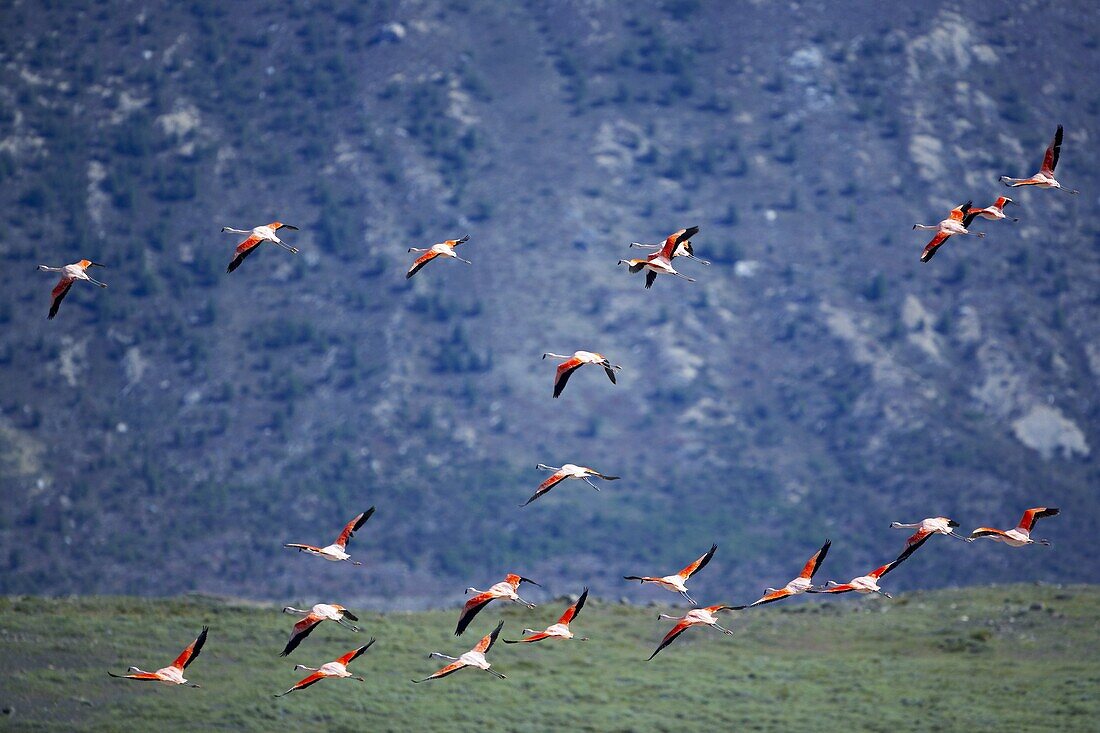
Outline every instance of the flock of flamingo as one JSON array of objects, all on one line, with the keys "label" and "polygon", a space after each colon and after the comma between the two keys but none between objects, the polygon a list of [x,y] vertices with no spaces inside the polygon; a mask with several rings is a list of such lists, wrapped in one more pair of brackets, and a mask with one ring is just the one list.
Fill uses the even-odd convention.
[{"label": "flock of flamingo", "polygon": [[[937,533],[970,542],[983,537],[1017,548],[1032,544],[1050,545],[1049,540],[1030,537],[1037,520],[1060,513],[1054,506],[1027,509],[1015,527],[1007,530],[979,526],[965,537],[955,532],[960,523],[947,517],[929,517],[917,523],[892,523],[891,528],[915,529],[897,558],[843,584],[831,580],[821,586],[813,583],[832,545],[828,539],[804,564],[800,574],[781,588],[767,588],[761,598],[743,605],[699,605],[688,592],[687,582],[706,567],[718,550],[717,544],[678,572],[662,576],[628,575],[623,580],[653,584],[680,595],[692,607],[682,616],[660,614],[659,618],[676,621],[650,656],[650,660],[692,626],[708,626],[726,635],[734,632],[718,623],[721,612],[741,611],[802,594],[876,593],[890,599],[879,583]],[[691,240],[700,229],[694,226],[670,234],[662,244],[631,243],[631,247],[648,248],[655,252],[643,258],[619,260],[631,273],[646,272],[645,288],[651,288],[658,275],[670,275],[694,282],[692,278],[677,271],[671,263],[679,256],[710,264],[695,256]],[[921,254],[921,262],[928,262],[951,235],[985,236],[968,229],[977,216],[994,222],[1008,218],[1002,209],[1013,200],[1003,196],[985,209],[973,209],[970,201],[951,210],[949,217],[935,225],[914,225],[914,229],[931,229],[937,232]],[[317,603],[309,609],[284,608],[283,612],[303,617],[294,626],[280,657],[290,655],[317,626],[327,620],[359,633],[358,618],[344,606],[333,603]],[[517,593],[522,584],[536,582],[517,574],[510,574],[484,591],[470,587],[454,633],[462,636],[482,609],[497,599],[535,608]],[[504,628],[502,620],[471,649],[456,657],[433,651],[429,656],[449,660],[448,664],[416,683],[442,678],[468,667],[483,670],[503,680],[506,676],[491,668],[487,656]],[[200,634],[171,664],[152,673],[131,666],[127,674],[110,676],[180,685],[189,684],[183,672],[198,657],[207,639],[208,628],[204,626]],[[614,385],[620,367],[599,353],[579,350],[570,355],[544,353],[542,357],[560,359],[553,382],[553,397],[559,399],[574,371],[587,364],[600,366]],[[292,542],[284,546],[333,562],[362,563],[352,560],[346,546],[376,510],[373,506],[351,519],[332,543],[324,547]],[[247,231],[226,227],[221,231],[249,235],[238,246],[226,272],[233,272],[266,241],[295,254],[298,249],[282,241],[276,232],[297,228],[277,221]],[[548,639],[588,641],[588,637],[576,638],[570,627],[585,605],[589,592],[587,587],[556,621],[541,631],[525,627],[521,639],[503,641],[509,644],[533,643]],[[593,478],[611,482],[619,478],[574,463],[556,467],[539,463],[536,468],[553,472],[521,507],[528,506],[567,479],[581,480],[599,492]],[[368,643],[316,668],[298,664],[293,670],[306,669],[310,674],[276,697],[306,688],[325,678],[363,678],[352,674],[347,667],[376,642],[372,637]],[[105,266],[88,259],[59,268],[40,265],[39,270],[63,273],[53,292],[48,318],[53,320],[74,282],[84,280],[105,289],[106,285],[88,275],[88,268]],[[1068,191],[1054,177],[1064,131],[1060,124],[1038,174],[1022,179],[1000,177],[1010,187],[1033,186]],[[473,264],[457,255],[456,249],[470,239],[466,236],[410,251],[420,253],[405,276],[409,279],[436,258],[445,257]]]}]

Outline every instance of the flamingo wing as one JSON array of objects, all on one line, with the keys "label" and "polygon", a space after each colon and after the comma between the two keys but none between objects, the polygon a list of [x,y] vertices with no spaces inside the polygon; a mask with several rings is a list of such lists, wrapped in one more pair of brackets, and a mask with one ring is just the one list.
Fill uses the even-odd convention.
[{"label": "flamingo wing", "polygon": [[161,681],[160,677],[154,673],[141,673],[122,675],[115,674],[108,671],[108,675],[114,678],[131,679],[145,681]]},{"label": "flamingo wing", "polygon": [[969,211],[973,201],[968,201],[963,204],[954,208],[950,212],[950,219],[962,222]]},{"label": "flamingo wing", "polygon": [[981,527],[972,531],[968,537],[970,540],[982,537],[1006,537],[1006,532],[1000,529],[985,527]]},{"label": "flamingo wing", "polygon": [[371,506],[366,512],[361,513],[350,521],[344,528],[334,544],[342,548],[346,546],[346,544],[353,536],[356,531],[372,516],[375,511],[375,507]]},{"label": "flamingo wing", "polygon": [[800,573],[799,577],[807,579],[811,579],[820,567],[826,556],[831,546],[831,540],[826,540],[822,546],[807,562]]},{"label": "flamingo wing", "polygon": [[710,561],[717,549],[717,544],[713,544],[708,552],[681,570],[677,575],[686,580],[704,568]]},{"label": "flamingo wing", "polygon": [[56,315],[59,309],[61,303],[71,288],[74,280],[63,276],[52,291],[52,300],[51,307],[49,312],[48,319],[53,319]]},{"label": "flamingo wing", "polygon": [[1046,150],[1042,167],[1042,172],[1051,175],[1053,174],[1058,162],[1060,154],[1060,149],[1063,137],[1063,129],[1062,125],[1058,125],[1055,135],[1051,144]]},{"label": "flamingo wing", "polygon": [[206,641],[208,633],[208,627],[204,625],[199,635],[175,660],[171,666],[182,670],[186,668],[200,653]]},{"label": "flamingo wing", "polygon": [[650,270],[646,272],[645,288],[647,289],[651,288],[655,281],[658,273],[654,271]]},{"label": "flamingo wing", "polygon": [[326,675],[319,672],[315,672],[301,680],[285,692],[278,696],[286,695],[294,691],[304,689],[312,685],[325,678]]},{"label": "flamingo wing", "polygon": [[534,494],[521,506],[526,506],[547,492],[563,480],[565,479],[566,475],[564,471],[560,470],[554,473],[540,484]]},{"label": "flamingo wing", "polygon": [[576,357],[572,357],[558,365],[556,372],[553,397],[558,398],[564,389],[570,377],[575,370],[585,363]]},{"label": "flamingo wing", "polygon": [[699,231],[699,226],[695,226],[680,230],[668,236],[658,255],[671,261],[678,245],[683,242],[688,240]]},{"label": "flamingo wing", "polygon": [[1019,522],[1018,527],[1025,529],[1030,533],[1033,528],[1035,523],[1039,518],[1058,515],[1061,511],[1057,508],[1051,507],[1036,507],[1026,511]]},{"label": "flamingo wing", "polygon": [[360,656],[371,646],[375,643],[376,639],[372,637],[368,642],[368,643],[358,648],[347,653],[335,660],[346,667],[350,662],[356,659]]},{"label": "flamingo wing", "polygon": [[466,666],[466,663],[459,660],[447,665],[428,677],[421,680],[412,680],[417,683],[444,677],[454,673]]},{"label": "flamingo wing", "polygon": [[503,641],[508,644],[536,642],[551,637],[551,635],[545,632],[539,632],[518,640],[510,640],[504,639]]},{"label": "flamingo wing", "polygon": [[253,253],[263,240],[257,235],[252,235],[240,243],[236,249],[236,255],[227,268],[227,273],[230,273],[237,269],[248,256]]},{"label": "flamingo wing", "polygon": [[453,248],[466,242],[470,239],[469,235],[465,235],[459,239],[453,240],[448,240],[446,243],[450,245]]},{"label": "flamingo wing", "polygon": [[907,539],[906,546],[895,561],[897,563],[902,562],[915,552],[935,533],[930,530],[919,530]]},{"label": "flamingo wing", "polygon": [[288,656],[324,619],[318,615],[311,613],[295,624],[287,644],[279,656]]},{"label": "flamingo wing", "polygon": [[877,568],[867,575],[875,579],[878,579],[883,577],[903,562],[912,553],[907,550],[894,560]]},{"label": "flamingo wing", "polygon": [[690,622],[682,620],[672,628],[665,636],[656,650],[651,655],[647,661],[650,660],[671,643],[688,628],[694,624]]},{"label": "flamingo wing", "polygon": [[793,594],[785,589],[781,589],[767,593],[759,599],[747,606],[737,607],[733,610],[740,610],[744,608],[749,608],[778,601]]},{"label": "flamingo wing", "polygon": [[429,251],[416,259],[406,274],[406,279],[410,278],[414,275],[429,262],[439,255],[438,253],[433,251]]},{"label": "flamingo wing", "polygon": [[579,613],[583,607],[588,595],[589,589],[585,587],[577,602],[570,606],[562,615],[559,619],[557,623],[568,625]]},{"label": "flamingo wing", "polygon": [[504,621],[502,619],[495,629],[487,635],[480,639],[472,650],[483,654],[489,651],[496,641],[504,625]]},{"label": "flamingo wing", "polygon": [[854,587],[849,583],[844,584],[839,584],[830,588],[826,588],[818,590],[812,590],[808,592],[816,593],[844,593],[853,591]]},{"label": "flamingo wing", "polygon": [[465,604],[461,615],[456,627],[455,634],[457,636],[462,634],[476,615],[490,602],[496,597],[490,592],[484,592],[471,597]]},{"label": "flamingo wing", "polygon": [[316,547],[311,545],[298,543],[288,543],[283,545],[286,548],[291,548],[296,549],[300,551],[309,551],[317,553],[321,552],[321,548]]},{"label": "flamingo wing", "polygon": [[928,262],[935,254],[937,250],[951,235],[945,232],[939,231],[926,246],[923,251],[920,258],[921,263]]}]

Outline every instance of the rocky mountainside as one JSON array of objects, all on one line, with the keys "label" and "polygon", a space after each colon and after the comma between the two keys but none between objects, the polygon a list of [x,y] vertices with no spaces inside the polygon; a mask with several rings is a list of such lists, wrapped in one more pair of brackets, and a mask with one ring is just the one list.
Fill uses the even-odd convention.
[{"label": "rocky mountainside", "polygon": [[[174,593],[193,589],[258,597],[328,597],[404,606],[457,602],[459,589],[518,571],[558,591],[589,583],[595,593],[653,599],[617,576],[674,570],[718,541],[721,550],[698,581],[701,596],[742,599],[790,577],[826,536],[835,542],[824,571],[843,580],[895,556],[905,536],[887,525],[943,513],[969,526],[1011,526],[1029,505],[1061,505],[1064,514],[1039,525],[1054,550],[940,542],[921,551],[891,583],[900,588],[1011,580],[1100,581],[1092,556],[1100,434],[1100,155],[1099,13],[1088,3],[879,4],[851,3],[376,2],[362,7],[317,0],[284,11],[259,2],[12,3],[0,39],[0,252],[8,281],[0,300],[0,593]],[[1058,178],[1082,194],[1018,190],[1020,223],[980,222],[986,238],[953,238],[928,265],[917,261],[929,233],[910,230],[970,198],[980,207],[1005,191],[997,176],[1033,174],[1058,123],[1066,129]],[[662,277],[651,290],[616,264],[632,241],[652,241],[696,223],[695,251],[713,265],[679,264],[697,283]],[[351,547],[368,568],[335,567],[282,550],[283,541],[328,542],[347,519],[372,504],[379,508]],[[84,257],[107,263],[107,291],[76,285],[54,321],[45,320],[53,277],[33,268]],[[553,367],[542,351],[598,350],[624,366],[617,386],[582,368],[560,400],[551,399]],[[277,218],[302,228],[287,234],[299,256],[267,245],[230,276],[223,272],[240,237],[218,233],[223,224],[246,229]],[[598,494],[574,482],[519,510],[542,477],[535,463],[579,463],[623,477]],[[407,282],[408,249],[469,233],[469,266],[437,261]]]}]

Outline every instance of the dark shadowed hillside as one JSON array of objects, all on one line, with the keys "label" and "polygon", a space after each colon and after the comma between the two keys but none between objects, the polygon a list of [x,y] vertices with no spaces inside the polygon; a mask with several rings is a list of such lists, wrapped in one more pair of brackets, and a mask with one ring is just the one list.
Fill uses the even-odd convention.
[{"label": "dark shadowed hillside", "polygon": [[[0,12],[0,248],[6,281],[0,300],[0,593],[173,593],[194,589],[282,599],[305,596],[401,605],[458,602],[465,585],[486,586],[511,570],[539,580],[555,594],[589,584],[602,596],[659,597],[617,580],[624,573],[672,572],[717,541],[721,550],[697,583],[699,597],[748,600],[766,584],[784,583],[827,536],[835,542],[823,573],[845,580],[895,556],[905,536],[887,525],[943,513],[971,526],[1011,527],[1027,506],[1061,505],[1063,514],[1038,526],[1053,550],[936,539],[889,581],[897,589],[1011,580],[1100,581],[1093,558],[1100,423],[1100,251],[1098,244],[1100,15],[1090,3],[955,4],[793,3],[426,2],[376,2],[357,9],[319,0],[283,13],[262,2],[14,3]],[[981,207],[1005,190],[997,176],[1033,174],[1058,122],[1067,129],[1058,178],[1083,194],[1019,190],[1021,223],[979,222],[987,238],[953,238],[928,265],[917,261],[929,233],[910,231],[971,197]],[[652,241],[697,223],[696,252],[714,265],[676,264],[699,282],[660,278],[651,290],[616,264],[632,241]],[[283,541],[327,543],[354,513],[379,507],[351,547],[367,568],[334,567],[280,548]],[[223,272],[240,237],[218,233],[222,225],[247,228],[278,218],[302,228],[286,234],[299,256],[266,245],[231,276]],[[33,268],[84,258],[106,262],[107,291],[77,283],[54,322],[45,319],[54,277]],[[591,367],[576,373],[560,401],[551,399],[553,367],[542,351],[599,350],[624,367],[616,387]],[[544,476],[534,466],[575,462],[625,477],[597,493],[575,481],[518,510]],[[471,266],[435,261],[407,282],[408,249],[467,234]]]}]

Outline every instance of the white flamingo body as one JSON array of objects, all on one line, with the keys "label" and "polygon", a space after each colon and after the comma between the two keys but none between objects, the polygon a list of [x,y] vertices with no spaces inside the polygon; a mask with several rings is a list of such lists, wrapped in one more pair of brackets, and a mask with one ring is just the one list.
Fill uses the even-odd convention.
[{"label": "white flamingo body", "polygon": [[542,470],[550,470],[554,472],[551,476],[541,483],[534,493],[521,507],[531,503],[566,479],[582,480],[595,490],[600,491],[599,487],[592,483],[589,477],[596,477],[606,480],[619,480],[618,476],[605,475],[588,467],[567,463],[559,468],[540,463],[535,468]]},{"label": "white flamingo body", "polygon": [[81,261],[60,267],[53,267],[45,265],[38,265],[38,271],[53,272],[61,273],[61,277],[51,293],[52,300],[50,310],[47,319],[53,319],[56,315],[62,301],[68,293],[75,281],[80,280],[89,282],[102,288],[107,288],[106,284],[95,279],[87,274],[87,269],[94,266],[99,267],[106,266],[90,260],[81,260]]},{"label": "white flamingo body", "polygon": [[717,614],[722,611],[731,610],[737,610],[735,606],[715,605],[706,607],[692,609],[682,617],[678,617],[666,614],[659,614],[659,619],[667,619],[676,620],[677,624],[665,635],[660,644],[648,659],[651,660],[662,650],[670,644],[687,629],[694,626],[703,625],[708,626],[728,635],[734,634],[731,630],[723,627],[717,623],[718,619]]},{"label": "white flamingo body", "polygon": [[680,594],[690,603],[695,604],[695,602],[688,593],[685,582],[705,567],[713,557],[717,549],[717,544],[713,544],[710,550],[682,569],[677,573],[659,577],[649,576],[623,576],[624,580],[638,581],[643,584],[652,583]]},{"label": "white flamingo body", "polygon": [[[208,627],[204,626],[198,637],[186,648],[178,656],[173,663],[154,672],[146,672],[135,666],[129,666],[127,675],[118,675],[108,672],[110,677],[159,682],[171,685],[181,685],[188,684],[188,680],[184,676],[184,671],[199,655],[205,643],[208,633]],[[200,687],[196,683],[191,687]]]},{"label": "white flamingo body", "polygon": [[1031,186],[1046,189],[1054,188],[1070,194],[1079,194],[1076,189],[1065,189],[1055,177],[1054,172],[1059,161],[1061,144],[1063,139],[1063,125],[1058,125],[1054,138],[1046,150],[1043,163],[1039,172],[1028,178],[1019,179],[1006,176],[1001,176],[1000,180],[1010,187]]},{"label": "white flamingo body", "polygon": [[1015,528],[1008,530],[1002,530],[986,527],[977,528],[966,538],[968,542],[983,537],[1006,544],[1012,547],[1021,547],[1032,544],[1039,544],[1050,547],[1050,541],[1045,539],[1033,539],[1030,534],[1037,520],[1044,517],[1055,516],[1059,514],[1060,510],[1054,507],[1034,507],[1026,511]]},{"label": "white flamingo body", "polygon": [[348,561],[355,565],[361,565],[362,563],[350,560],[350,556],[346,550],[347,543],[358,529],[373,515],[376,507],[372,506],[366,511],[353,518],[343,529],[341,533],[333,543],[324,547],[318,547],[306,544],[296,543],[287,543],[284,547],[295,549],[333,562]]}]

